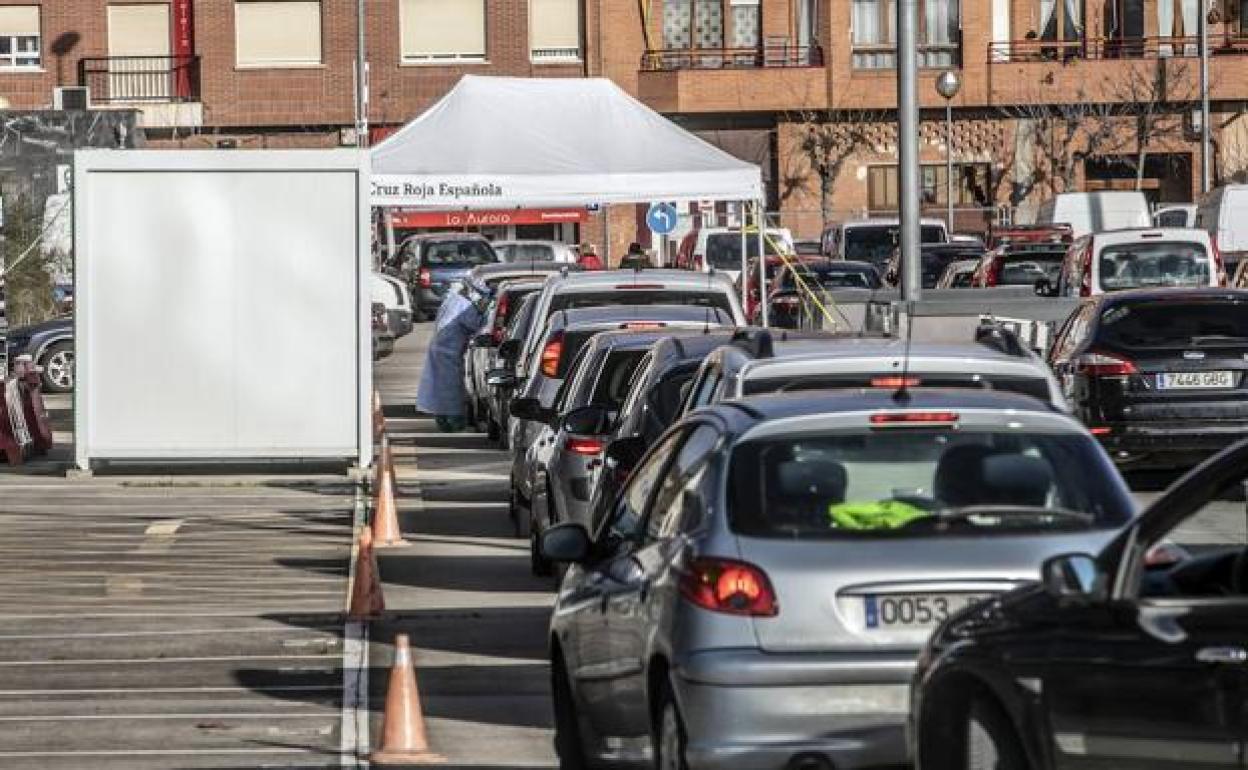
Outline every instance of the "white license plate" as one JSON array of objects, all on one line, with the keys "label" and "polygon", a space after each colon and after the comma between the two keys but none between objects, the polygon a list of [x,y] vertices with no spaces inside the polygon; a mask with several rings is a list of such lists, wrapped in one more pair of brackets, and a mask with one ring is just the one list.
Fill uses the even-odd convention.
[{"label": "white license plate", "polygon": [[920,594],[868,595],[863,597],[865,625],[868,630],[890,630],[929,629],[934,627],[950,615],[968,606],[989,598],[992,594]]},{"label": "white license plate", "polygon": [[1208,371],[1206,372],[1187,372],[1165,373],[1159,375],[1159,388],[1164,389],[1201,389],[1234,388],[1235,373],[1231,371]]}]

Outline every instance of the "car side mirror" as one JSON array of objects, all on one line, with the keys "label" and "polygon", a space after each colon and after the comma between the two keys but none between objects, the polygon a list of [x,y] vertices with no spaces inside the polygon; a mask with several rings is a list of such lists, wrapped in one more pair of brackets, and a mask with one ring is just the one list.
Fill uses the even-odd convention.
[{"label": "car side mirror", "polygon": [[604,464],[614,472],[621,480],[629,475],[644,455],[646,448],[644,437],[640,436],[630,436],[613,440],[606,448],[603,456]]},{"label": "car side mirror", "polygon": [[471,346],[479,348],[490,348],[495,346],[495,343],[493,335],[489,333],[482,333],[473,337],[471,341]]},{"label": "car side mirror", "polygon": [[1042,564],[1041,571],[1043,584],[1049,595],[1057,599],[1090,602],[1104,599],[1108,594],[1107,578],[1094,558],[1087,554],[1075,553],[1056,556],[1048,559]]},{"label": "car side mirror", "polygon": [[609,411],[606,407],[599,405],[589,405],[572,410],[562,417],[561,426],[564,431],[573,435],[602,435],[610,429],[610,416]]},{"label": "car side mirror", "polygon": [[1057,289],[1054,283],[1048,278],[1041,278],[1036,280],[1034,287],[1034,293],[1040,297],[1057,297]]},{"label": "car side mirror", "polygon": [[518,358],[521,347],[521,340],[511,339],[501,343],[498,348],[498,356],[505,361],[513,362]]},{"label": "car side mirror", "polygon": [[587,560],[592,550],[592,542],[588,533],[583,525],[573,522],[567,522],[550,527],[543,532],[539,540],[539,551],[545,559],[558,563],[582,563]]},{"label": "car side mirror", "polygon": [[509,409],[511,416],[518,419],[548,424],[552,420],[553,410],[543,407],[539,399],[531,397],[526,397],[511,401]]},{"label": "car side mirror", "polygon": [[486,373],[486,381],[487,385],[497,388],[514,388],[517,383],[517,376],[511,370],[499,368],[491,370]]}]

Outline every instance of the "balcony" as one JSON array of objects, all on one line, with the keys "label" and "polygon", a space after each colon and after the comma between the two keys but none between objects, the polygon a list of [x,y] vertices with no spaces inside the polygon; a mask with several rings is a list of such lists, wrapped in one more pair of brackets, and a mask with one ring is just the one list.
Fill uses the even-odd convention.
[{"label": "balcony", "polygon": [[826,108],[828,99],[827,74],[821,47],[769,41],[766,45],[746,48],[655,50],[644,53],[640,62],[639,93],[641,100],[660,112],[671,114],[742,112],[759,112]]},{"label": "balcony", "polygon": [[141,125],[146,128],[190,127],[202,125],[202,108],[200,92],[200,56],[139,56],[84,58],[78,62],[78,84],[89,88],[91,101],[95,106],[138,108],[141,112]]},{"label": "balcony", "polygon": [[[1109,38],[1062,41],[1032,39],[1016,41],[990,43],[988,47],[988,63],[1055,62],[1076,60],[1191,58],[1199,57],[1199,39],[1195,37],[1152,37],[1148,38]],[[1248,55],[1248,37],[1211,36],[1209,43],[1211,57],[1229,55]]]}]

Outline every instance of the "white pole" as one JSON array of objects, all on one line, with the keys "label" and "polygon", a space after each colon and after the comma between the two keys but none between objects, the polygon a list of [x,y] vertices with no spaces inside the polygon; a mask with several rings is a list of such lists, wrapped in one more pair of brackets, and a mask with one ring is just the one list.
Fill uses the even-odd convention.
[{"label": "white pole", "polygon": [[765,235],[766,220],[763,201],[760,200],[757,205],[756,221],[758,229],[759,275],[759,293],[762,324],[764,328],[769,327],[769,309],[767,299],[767,289]]},{"label": "white pole", "polygon": [[[747,213],[747,202],[741,200],[739,204],[740,244],[740,257],[741,261],[740,282],[741,300],[743,309],[748,305],[747,291],[748,275],[748,268]],[[709,253],[703,256],[708,262],[710,257]]]},{"label": "white pole", "polygon": [[368,147],[368,98],[367,91],[368,85],[366,57],[366,23],[365,0],[357,0],[357,46],[355,72],[356,80],[356,119],[357,147]]},{"label": "white pole", "polygon": [[901,291],[903,301],[912,302],[919,299],[921,292],[919,162],[918,152],[919,114],[917,90],[917,52],[918,0],[896,0],[897,24],[896,49],[898,108],[899,211],[899,243],[902,271]]},{"label": "white pole", "polygon": [[947,178],[947,210],[948,230],[951,235],[954,231],[954,190],[952,148],[952,113],[951,100],[946,100],[946,156]]},{"label": "white pole", "polygon": [[1211,188],[1210,158],[1211,140],[1209,88],[1208,18],[1208,9],[1206,0],[1200,0],[1200,13],[1198,21],[1200,57],[1201,134],[1201,193],[1207,193]]}]

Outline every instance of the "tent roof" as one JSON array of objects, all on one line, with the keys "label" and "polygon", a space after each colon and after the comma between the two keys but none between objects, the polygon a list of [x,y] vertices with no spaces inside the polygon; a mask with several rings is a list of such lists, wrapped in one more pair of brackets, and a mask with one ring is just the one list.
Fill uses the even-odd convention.
[{"label": "tent roof", "polygon": [[516,78],[465,76],[443,99],[372,150],[374,204],[458,208],[496,208],[699,199],[757,200],[762,195],[760,168],[723,152],[638,102],[609,80],[578,78]]}]

